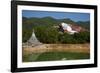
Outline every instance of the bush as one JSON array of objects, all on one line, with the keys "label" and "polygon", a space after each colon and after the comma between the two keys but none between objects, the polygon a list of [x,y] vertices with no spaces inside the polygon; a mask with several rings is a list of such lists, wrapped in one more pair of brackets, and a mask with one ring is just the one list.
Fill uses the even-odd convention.
[{"label": "bush", "polygon": [[35,28],[35,32],[37,37],[40,41],[40,42],[47,43],[65,43],[63,44],[68,43],[72,43],[70,44],[75,43],[89,43],[90,41],[90,33],[88,32],[83,32],[77,33],[73,35],[71,35],[67,33],[60,34],[58,30],[52,27],[42,26],[41,27],[39,26]]},{"label": "bush", "polygon": [[58,43],[62,44],[61,43],[66,44],[70,44],[85,43],[89,43],[90,41],[90,32],[84,32],[76,33],[72,35],[71,35],[67,33],[62,33],[62,34],[58,32],[60,31],[56,30],[58,29],[51,26],[47,26],[49,25],[45,26],[41,25],[43,26],[38,25],[40,26],[35,26],[34,25],[33,29],[27,29],[23,29],[23,42],[25,42],[31,37],[32,31],[34,28],[35,33],[38,40],[43,43],[47,43],[51,44],[55,43],[59,44]]},{"label": "bush", "polygon": [[35,32],[36,36],[39,40],[40,42],[47,43],[57,43],[58,41],[58,31],[52,27],[43,26],[39,26],[35,28]]},{"label": "bush", "polygon": [[89,43],[90,41],[90,32],[81,32],[79,33],[73,35],[75,36],[73,36],[77,41],[77,43]]},{"label": "bush", "polygon": [[32,30],[27,29],[23,29],[22,35],[23,39],[22,37],[22,42],[27,42],[27,40],[31,37],[32,33]]}]

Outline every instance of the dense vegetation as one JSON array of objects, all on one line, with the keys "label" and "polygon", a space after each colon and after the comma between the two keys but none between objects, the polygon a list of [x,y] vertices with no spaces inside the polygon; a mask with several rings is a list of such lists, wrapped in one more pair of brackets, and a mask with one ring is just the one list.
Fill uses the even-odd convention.
[{"label": "dense vegetation", "polygon": [[[27,18],[23,17],[23,37],[22,35],[23,39],[23,42],[26,42],[31,36],[33,28],[34,29],[36,36],[39,40],[40,42],[45,43],[89,43],[90,41],[90,32],[83,32],[77,33],[73,35],[72,35],[65,33],[59,33],[61,32],[57,29],[59,28],[55,28],[53,27],[61,23],[62,22],[74,24],[76,24],[75,22],[69,19],[62,19],[60,20],[59,18],[59,20],[51,18],[52,17],[38,18]],[[80,24],[77,25],[82,25],[85,29],[86,24],[88,27],[89,25],[90,24],[85,22],[84,25],[80,23]],[[86,29],[88,29],[87,26]]]},{"label": "dense vegetation", "polygon": [[90,29],[90,24],[89,26],[90,22],[88,21],[83,21],[85,22],[81,21],[76,22],[77,24],[87,29]]},{"label": "dense vegetation", "polygon": [[35,33],[37,37],[40,41],[40,42],[47,43],[89,43],[90,41],[90,36],[89,32],[83,32],[77,33],[73,35],[71,35],[67,33],[60,33],[59,30],[52,27],[44,26],[39,26],[35,28]]}]

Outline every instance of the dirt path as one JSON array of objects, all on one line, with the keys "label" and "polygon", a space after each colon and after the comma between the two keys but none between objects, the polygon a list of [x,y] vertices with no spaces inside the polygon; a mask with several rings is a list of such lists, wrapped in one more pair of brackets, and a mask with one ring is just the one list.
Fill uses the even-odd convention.
[{"label": "dirt path", "polygon": [[58,52],[56,51],[61,52],[78,52],[89,53],[90,51],[90,45],[88,44],[45,44],[41,45],[33,47],[24,47],[23,50],[23,54],[26,53],[24,54],[28,53],[26,54],[37,53],[50,52],[56,52],[54,51]]}]

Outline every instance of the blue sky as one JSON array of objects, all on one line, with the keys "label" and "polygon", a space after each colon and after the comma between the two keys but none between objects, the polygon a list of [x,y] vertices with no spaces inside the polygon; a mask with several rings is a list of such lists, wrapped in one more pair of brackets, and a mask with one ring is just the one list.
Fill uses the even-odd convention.
[{"label": "blue sky", "polygon": [[43,11],[39,11],[27,10],[23,10],[22,12],[22,16],[30,18],[31,17],[36,17],[40,18],[45,17],[52,17],[56,19],[62,19],[69,18],[74,21],[86,21],[90,20],[90,14],[88,13],[82,13],[68,12],[57,12]]}]

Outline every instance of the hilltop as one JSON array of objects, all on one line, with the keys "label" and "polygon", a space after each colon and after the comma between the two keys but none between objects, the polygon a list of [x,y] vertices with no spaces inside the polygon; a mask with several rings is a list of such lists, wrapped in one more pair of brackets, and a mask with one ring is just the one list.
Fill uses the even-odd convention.
[{"label": "hilltop", "polygon": [[[23,28],[22,26],[23,30],[22,29],[23,33],[23,37],[22,35],[23,39],[23,42],[26,42],[31,36],[34,28],[34,31],[36,35],[36,36],[39,40],[40,42],[47,43],[84,43],[89,42],[89,37],[90,39],[89,32],[84,31],[86,30],[89,31],[90,23],[89,21],[82,21],[76,22],[68,18],[64,19],[56,19],[51,17],[47,17],[39,18],[33,17],[29,18],[23,17],[22,20],[23,20],[22,22]],[[59,27],[59,23],[60,24],[63,22],[68,24],[72,24],[70,25],[74,28],[72,29],[78,29],[80,27],[83,29],[81,30],[86,32],[79,33],[72,36],[70,36],[70,35],[66,33],[62,34],[59,34],[59,29],[58,29]],[[58,27],[57,29],[53,27]]]}]

